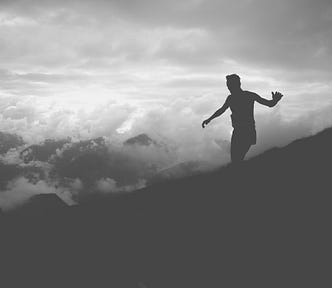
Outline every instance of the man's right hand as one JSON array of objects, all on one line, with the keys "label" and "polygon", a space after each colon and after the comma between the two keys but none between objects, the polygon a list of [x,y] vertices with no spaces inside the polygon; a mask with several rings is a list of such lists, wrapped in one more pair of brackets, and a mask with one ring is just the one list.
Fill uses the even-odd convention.
[{"label": "man's right hand", "polygon": [[212,121],[209,119],[207,119],[203,121],[202,124],[202,128],[205,128],[206,125],[210,123],[208,122]]},{"label": "man's right hand", "polygon": [[283,96],[280,92],[276,91],[277,92],[272,92],[272,99],[277,102],[279,102]]}]

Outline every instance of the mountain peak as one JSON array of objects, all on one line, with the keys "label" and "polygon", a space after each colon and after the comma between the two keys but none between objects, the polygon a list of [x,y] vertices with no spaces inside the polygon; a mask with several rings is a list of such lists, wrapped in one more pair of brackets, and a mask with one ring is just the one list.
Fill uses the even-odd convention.
[{"label": "mountain peak", "polygon": [[45,193],[43,194],[38,194],[33,196],[25,203],[21,209],[36,212],[44,212],[49,211],[47,212],[56,211],[65,207],[67,207],[67,205],[57,194],[53,193]]},{"label": "mountain peak", "polygon": [[124,145],[139,145],[144,146],[157,145],[157,142],[149,137],[147,134],[143,133],[128,139],[124,142]]}]

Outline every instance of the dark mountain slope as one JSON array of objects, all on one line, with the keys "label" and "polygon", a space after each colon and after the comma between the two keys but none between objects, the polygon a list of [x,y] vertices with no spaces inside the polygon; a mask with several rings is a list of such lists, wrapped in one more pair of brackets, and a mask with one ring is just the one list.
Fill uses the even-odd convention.
[{"label": "dark mountain slope", "polygon": [[296,141],[283,148],[271,150],[236,167],[232,166],[225,167],[215,172],[160,184],[128,194],[94,199],[80,206],[59,208],[58,212],[47,213],[35,210],[2,216],[2,240],[7,242],[2,258],[5,269],[1,269],[1,280],[27,287],[209,287],[330,287],[331,255],[331,189],[332,129],[328,129],[316,135]]},{"label": "dark mountain slope", "polygon": [[1,132],[0,130],[0,154],[4,154],[10,150],[12,148],[16,148],[20,146],[24,145],[24,141],[23,141],[22,137],[21,137],[17,135],[4,132]]},{"label": "dark mountain slope", "polygon": [[20,157],[25,161],[23,162],[28,163],[31,161],[41,161],[45,162],[49,160],[55,154],[56,154],[57,149],[61,149],[65,146],[63,145],[70,143],[70,139],[66,139],[56,140],[50,139],[46,139],[43,143],[37,144],[32,145],[20,152]]}]

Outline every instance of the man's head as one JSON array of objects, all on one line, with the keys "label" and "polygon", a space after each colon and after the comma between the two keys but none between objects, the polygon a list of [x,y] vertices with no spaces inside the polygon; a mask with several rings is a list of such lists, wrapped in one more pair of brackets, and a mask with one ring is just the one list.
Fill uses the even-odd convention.
[{"label": "man's head", "polygon": [[232,75],[227,75],[226,78],[227,82],[226,83],[228,88],[231,93],[239,91],[241,89],[241,85],[240,78],[237,74],[230,74]]}]

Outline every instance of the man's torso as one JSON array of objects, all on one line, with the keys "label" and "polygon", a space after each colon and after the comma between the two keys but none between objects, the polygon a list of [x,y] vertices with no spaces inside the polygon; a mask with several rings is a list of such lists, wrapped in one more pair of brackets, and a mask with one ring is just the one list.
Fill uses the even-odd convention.
[{"label": "man's torso", "polygon": [[231,119],[232,117],[232,126],[235,128],[247,127],[248,128],[255,128],[254,113],[254,96],[255,94],[249,91],[241,91],[238,93],[234,93],[228,96],[229,105],[232,112]]}]

